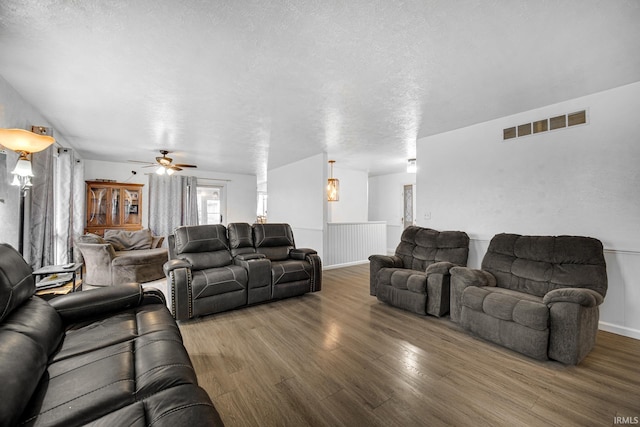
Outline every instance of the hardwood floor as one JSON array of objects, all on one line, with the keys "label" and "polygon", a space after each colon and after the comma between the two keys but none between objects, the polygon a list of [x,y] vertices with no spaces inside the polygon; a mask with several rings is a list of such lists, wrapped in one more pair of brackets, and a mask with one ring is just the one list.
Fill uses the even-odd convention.
[{"label": "hardwood floor", "polygon": [[640,418],[640,341],[600,331],[596,347],[579,366],[566,366],[556,362],[540,362],[468,335],[446,318],[422,317],[382,304],[368,294],[368,264],[324,271],[322,292],[215,315],[179,324],[201,385],[206,389],[227,426],[546,426],[592,426],[617,425]]}]

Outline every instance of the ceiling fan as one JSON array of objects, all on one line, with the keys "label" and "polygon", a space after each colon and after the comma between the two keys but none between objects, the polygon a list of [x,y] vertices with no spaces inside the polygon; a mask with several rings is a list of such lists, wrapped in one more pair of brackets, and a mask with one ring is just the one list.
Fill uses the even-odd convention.
[{"label": "ceiling fan", "polygon": [[129,160],[129,162],[138,163],[143,163],[147,165],[142,167],[157,167],[156,173],[160,175],[166,174],[171,175],[177,171],[180,171],[184,168],[197,168],[197,165],[185,164],[174,164],[172,158],[168,157],[169,151],[165,150],[159,150],[162,155],[155,158],[156,162],[145,162],[133,160]]}]

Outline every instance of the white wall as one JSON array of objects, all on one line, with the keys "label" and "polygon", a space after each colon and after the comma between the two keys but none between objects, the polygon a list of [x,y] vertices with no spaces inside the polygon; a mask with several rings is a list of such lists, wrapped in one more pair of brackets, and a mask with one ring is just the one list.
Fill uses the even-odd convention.
[{"label": "white wall", "polygon": [[334,164],[333,177],[339,179],[340,185],[339,200],[335,202],[328,202],[328,222],[364,222],[368,221],[368,176],[367,172],[357,170],[340,168]]},{"label": "white wall", "polygon": [[[185,172],[190,175],[198,177],[203,184],[222,185],[226,200],[226,215],[223,219],[225,224],[232,222],[244,222],[253,223],[256,219],[257,198],[256,181],[255,175],[247,175],[211,172],[194,169]],[[108,162],[93,160],[84,160],[85,180],[106,179],[111,179],[121,182],[139,183],[144,184],[143,191],[143,228],[148,227],[149,209],[148,174],[153,172],[154,168],[142,168],[138,165],[131,163]],[[136,175],[132,175],[132,171],[137,171]]]},{"label": "white wall", "polygon": [[[640,196],[640,144],[637,139],[640,134],[640,82],[626,86],[446,133],[420,139],[417,145],[420,168],[417,175],[417,224],[437,229],[465,230],[472,239],[469,266],[478,267],[490,238],[500,232],[547,235],[570,234],[596,237],[604,243],[609,277],[609,290],[601,311],[601,328],[640,338]],[[588,109],[589,124],[503,141],[501,133],[504,128],[583,109]]]},{"label": "white wall", "polygon": [[268,170],[268,207],[267,220],[271,223],[289,223],[293,230],[297,247],[306,247],[315,249],[322,259],[324,253],[325,241],[324,233],[327,216],[326,185],[327,175],[327,156],[323,153],[277,168]]},{"label": "white wall", "polygon": [[[403,223],[404,199],[404,185],[416,185],[416,174],[408,173],[398,173],[376,176],[369,177],[369,199],[368,208],[370,221],[387,221],[387,253],[394,253],[399,242],[404,227]],[[414,189],[414,198],[418,194],[417,189]]]}]

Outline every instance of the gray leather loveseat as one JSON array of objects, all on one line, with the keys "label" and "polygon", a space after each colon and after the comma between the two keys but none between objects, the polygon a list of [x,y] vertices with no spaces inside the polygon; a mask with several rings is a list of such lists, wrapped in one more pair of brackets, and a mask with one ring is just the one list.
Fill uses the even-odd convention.
[{"label": "gray leather loveseat", "polygon": [[449,312],[450,278],[449,270],[455,266],[466,266],[469,249],[469,238],[466,233],[459,231],[441,231],[409,225],[402,233],[401,240],[393,256],[381,255],[373,255],[369,256],[370,266],[370,294],[376,296],[379,300],[394,306],[422,315],[442,316]]},{"label": "gray leather loveseat", "polygon": [[568,364],[577,364],[590,352],[595,343],[599,317],[599,305],[603,302],[607,289],[607,276],[602,244],[598,239],[576,236],[525,236],[514,234],[498,234],[492,238],[488,250],[483,259],[481,270],[457,267],[451,269],[451,319],[473,334],[531,357],[542,360],[553,359]]},{"label": "gray leather loveseat", "polygon": [[263,224],[231,223],[228,228],[222,225],[179,226],[168,239],[170,259],[164,267],[171,296],[172,311],[175,318],[181,320],[221,312],[248,305],[315,292],[321,290],[321,261],[315,250],[295,247],[292,230],[288,224]]}]

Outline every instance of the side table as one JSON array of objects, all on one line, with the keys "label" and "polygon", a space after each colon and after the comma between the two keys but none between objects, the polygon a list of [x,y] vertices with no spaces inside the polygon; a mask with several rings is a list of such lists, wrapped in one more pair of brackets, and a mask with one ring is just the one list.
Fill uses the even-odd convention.
[{"label": "side table", "polygon": [[[33,271],[32,275],[36,281],[36,294],[47,293],[63,293],[74,292],[81,288],[83,276],[82,268],[84,263],[69,263],[71,264],[45,266]],[[47,276],[39,281],[37,280],[40,276]],[[62,292],[54,292],[62,289]]]}]

